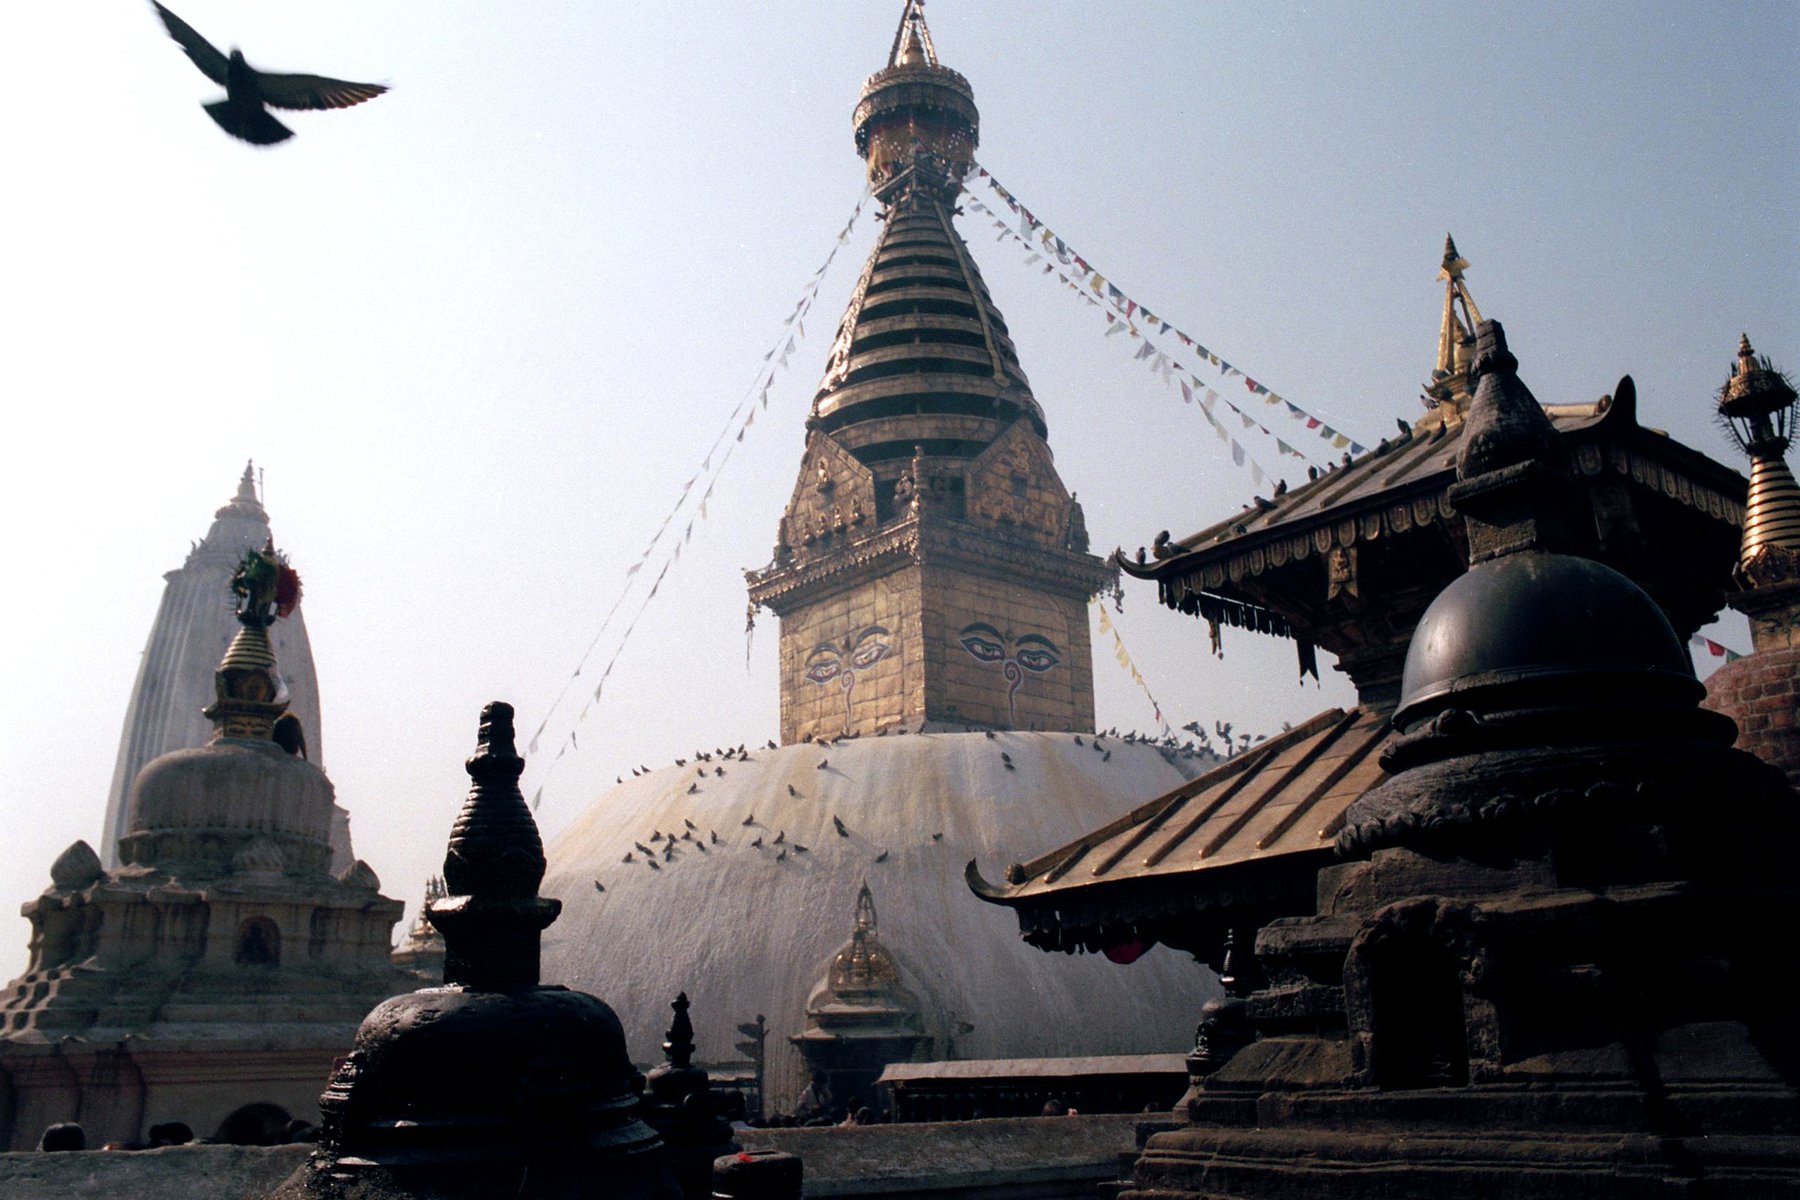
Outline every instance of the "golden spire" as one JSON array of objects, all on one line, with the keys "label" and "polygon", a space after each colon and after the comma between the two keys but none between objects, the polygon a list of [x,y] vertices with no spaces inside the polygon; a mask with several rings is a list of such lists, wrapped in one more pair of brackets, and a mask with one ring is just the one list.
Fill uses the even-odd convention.
[{"label": "golden spire", "polygon": [[1459,255],[1452,237],[1447,233],[1443,257],[1437,278],[1445,282],[1446,288],[1435,366],[1425,390],[1426,402],[1446,421],[1457,419],[1466,411],[1472,395],[1469,377],[1475,342],[1475,329],[1482,319],[1462,275],[1470,264]]},{"label": "golden spire", "polygon": [[884,207],[915,187],[946,200],[954,196],[971,162],[978,140],[979,117],[967,79],[939,63],[923,14],[923,0],[906,0],[886,66],[866,80],[853,119],[857,151],[866,161],[871,186]]},{"label": "golden spire", "polygon": [[1718,408],[1725,425],[1753,463],[1744,512],[1740,560],[1735,572],[1740,585],[1749,588],[1800,578],[1800,487],[1785,460],[1796,406],[1800,399],[1792,386],[1767,358],[1758,359],[1746,335],[1742,335],[1731,376],[1721,390]]},{"label": "golden spire", "polygon": [[907,0],[905,5],[890,54],[888,66],[938,66],[938,61],[923,14],[923,0]]}]

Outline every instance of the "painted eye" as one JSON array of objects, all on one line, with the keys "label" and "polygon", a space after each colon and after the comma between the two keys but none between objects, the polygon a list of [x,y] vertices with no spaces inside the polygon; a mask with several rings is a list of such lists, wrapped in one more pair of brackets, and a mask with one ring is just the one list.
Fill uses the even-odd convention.
[{"label": "painted eye", "polygon": [[1047,672],[1059,664],[1060,660],[1055,652],[1042,648],[1020,648],[1015,655],[1015,660],[1023,669],[1036,673]]},{"label": "painted eye", "polygon": [[961,644],[969,654],[979,661],[989,663],[1002,661],[1005,657],[1005,648],[996,642],[976,634],[968,634],[961,638]]},{"label": "painted eye", "polygon": [[834,656],[827,658],[819,658],[810,661],[805,670],[804,677],[815,684],[824,684],[836,678],[842,673],[843,667],[841,660]]},{"label": "painted eye", "polygon": [[856,647],[851,656],[852,666],[858,670],[866,669],[884,657],[890,649],[889,643],[872,639],[863,642]]}]

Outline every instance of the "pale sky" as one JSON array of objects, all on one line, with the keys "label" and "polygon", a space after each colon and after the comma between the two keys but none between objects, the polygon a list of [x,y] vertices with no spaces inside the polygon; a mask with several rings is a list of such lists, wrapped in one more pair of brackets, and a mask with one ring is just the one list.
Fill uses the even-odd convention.
[{"label": "pale sky", "polygon": [[[885,62],[901,0],[639,5],[180,1],[175,10],[222,49],[241,44],[253,65],[392,83],[393,92],[347,112],[291,114],[294,141],[265,151],[230,141],[198,107],[218,96],[137,0],[32,5],[0,50],[9,187],[0,387],[9,421],[0,665],[12,748],[0,769],[0,904],[8,914],[46,885],[52,858],[77,837],[97,841],[128,694],[163,584],[255,458],[278,539],[302,574],[322,694],[325,760],[363,856],[409,909],[440,862],[482,703],[507,698],[529,733],[568,680],[639,555],[747,389],[863,189],[849,119],[862,79]],[[1800,367],[1798,9],[1793,4],[1304,5],[931,0],[927,13],[941,59],[969,77],[982,113],[981,163],[1111,281],[1266,384],[1366,443],[1414,417],[1436,341],[1442,236],[1454,232],[1483,314],[1504,320],[1524,377],[1543,402],[1591,401],[1633,373],[1643,420],[1737,466],[1710,413],[1741,330],[1783,367]],[[764,614],[745,663],[743,570],[767,562],[831,333],[874,233],[867,213],[826,277],[803,340],[749,432],[545,793],[539,820],[552,835],[628,767],[776,734],[775,621]],[[1139,545],[1229,516],[1257,490],[1198,416],[1087,309],[972,212],[960,224],[1013,333],[1066,483],[1082,496],[1096,549]],[[1152,588],[1130,584],[1117,626],[1168,717],[1267,733],[1352,697],[1340,676],[1297,687],[1291,644],[1228,629],[1223,662],[1207,655],[1204,625],[1156,607]],[[1151,728],[1144,694],[1097,646],[1099,724]],[[0,917],[0,969],[24,967],[26,923]],[[570,695],[585,696],[613,647],[610,633]],[[553,719],[543,758],[565,737],[579,700]],[[1713,635],[1745,650],[1741,621]]]}]

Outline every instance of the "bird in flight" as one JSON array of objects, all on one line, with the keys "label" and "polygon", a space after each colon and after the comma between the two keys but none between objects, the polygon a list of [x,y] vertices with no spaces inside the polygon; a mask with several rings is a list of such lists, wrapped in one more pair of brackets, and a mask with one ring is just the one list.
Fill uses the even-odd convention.
[{"label": "bird in flight", "polygon": [[386,92],[386,85],[345,81],[312,74],[262,72],[248,65],[241,51],[233,47],[228,57],[205,40],[198,32],[156,0],[151,0],[169,33],[205,76],[228,90],[226,98],[202,106],[226,133],[255,145],[273,145],[294,136],[292,132],[268,112],[265,106],[291,110],[319,110],[350,107]]}]

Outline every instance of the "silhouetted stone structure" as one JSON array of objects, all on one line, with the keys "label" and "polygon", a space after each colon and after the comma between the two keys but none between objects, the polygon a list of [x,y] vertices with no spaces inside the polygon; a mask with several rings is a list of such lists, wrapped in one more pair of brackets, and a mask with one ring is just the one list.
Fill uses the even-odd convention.
[{"label": "silhouetted stone structure", "polygon": [[717,1158],[740,1149],[732,1137],[730,1124],[719,1115],[706,1069],[693,1065],[694,1031],[688,1012],[690,1004],[684,992],[671,1005],[674,1016],[662,1047],[667,1061],[648,1072],[645,1082],[643,1116],[667,1144],[675,1176],[687,1200],[704,1200],[712,1194],[713,1163]]},{"label": "silhouetted stone structure", "polygon": [[369,1013],[321,1099],[320,1153],[276,1193],[281,1197],[537,1200],[593,1195],[670,1200],[677,1195],[661,1141],[639,1118],[635,1079],[618,1020],[608,1005],[587,994],[539,984],[539,936],[560,912],[560,902],[536,895],[545,868],[541,842],[517,784],[524,762],[514,751],[513,708],[496,701],[483,710],[477,750],[467,764],[473,787],[452,831],[444,868],[447,895],[430,903],[427,913],[446,940],[445,985],[390,998]]},{"label": "silhouetted stone structure", "polygon": [[1317,914],[1269,922],[1255,938],[1259,983],[1243,1003],[1255,1039],[1202,1080],[1190,1105],[1191,1126],[1150,1139],[1126,1197],[1619,1197],[1791,1195],[1800,1190],[1800,1056],[1788,1003],[1786,930],[1800,912],[1790,864],[1800,802],[1777,770],[1733,748],[1730,722],[1704,709],[1682,644],[1651,597],[1623,575],[1579,554],[1592,531],[1572,515],[1566,458],[1551,424],[1519,380],[1497,323],[1480,325],[1474,402],[1452,499],[1466,520],[1474,565],[1428,607],[1406,660],[1395,740],[1382,755],[1389,779],[1350,805],[1336,843],[1342,862],[1319,872]]}]

